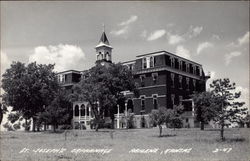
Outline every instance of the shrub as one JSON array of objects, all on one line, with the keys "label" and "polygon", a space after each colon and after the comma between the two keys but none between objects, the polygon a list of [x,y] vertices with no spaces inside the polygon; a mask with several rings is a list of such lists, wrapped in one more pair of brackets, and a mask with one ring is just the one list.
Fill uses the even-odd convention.
[{"label": "shrub", "polygon": [[73,128],[72,125],[64,125],[59,129],[64,130],[71,130]]}]

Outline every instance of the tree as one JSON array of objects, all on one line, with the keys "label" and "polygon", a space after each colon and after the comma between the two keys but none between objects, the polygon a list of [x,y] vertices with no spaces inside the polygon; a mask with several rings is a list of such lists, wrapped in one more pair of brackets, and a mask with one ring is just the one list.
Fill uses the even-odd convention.
[{"label": "tree", "polygon": [[[71,97],[75,99],[73,100],[87,101],[90,105],[95,118],[95,128],[97,132],[98,130],[100,121],[103,115],[105,110],[112,112],[117,105],[117,101],[124,99],[124,95],[120,92],[127,90],[133,90],[134,86],[132,77],[132,73],[125,67],[120,64],[111,64],[107,66],[103,66],[98,64],[90,69],[88,73],[88,78],[81,80],[78,84],[74,86],[75,93]],[[115,119],[111,115],[112,120]]]},{"label": "tree", "polygon": [[192,95],[192,98],[194,102],[194,108],[196,116],[196,120],[199,121],[200,121],[200,126],[201,130],[204,130],[204,125],[205,123],[210,121],[214,116],[216,111],[214,111],[214,110],[211,106],[213,103],[213,94],[210,92],[204,92],[200,93],[196,93]]},{"label": "tree", "polygon": [[63,89],[59,89],[54,99],[50,105],[42,112],[39,113],[37,119],[41,124],[42,122],[48,124],[53,125],[53,129],[54,133],[56,131],[56,127],[61,124],[67,123],[68,120],[72,112],[70,112],[71,107],[71,103],[68,100],[66,93]]},{"label": "tree", "polygon": [[[57,82],[56,75],[53,71],[54,65],[49,64],[49,65],[36,64],[36,62],[28,64],[26,67],[24,63],[18,62],[13,62],[10,68],[6,70],[6,71],[3,75],[2,83],[2,87],[5,92],[3,95],[3,99],[4,103],[8,106],[12,106],[14,111],[20,112],[24,119],[27,120],[33,117],[34,126],[36,121],[36,116],[38,113],[43,111],[43,105],[47,106],[53,100],[55,93],[59,86]],[[35,131],[35,126],[33,127],[33,131]]]},{"label": "tree", "polygon": [[250,115],[248,113],[244,119],[244,123],[245,123],[247,128],[249,128],[250,126]]},{"label": "tree", "polygon": [[235,92],[235,83],[231,83],[229,79],[225,78],[226,79],[218,79],[213,81],[210,85],[212,94],[213,94],[213,104],[209,107],[213,108],[213,111],[215,111],[215,115],[213,119],[219,123],[220,127],[220,136],[223,141],[224,139],[224,133],[225,121],[227,121],[231,122],[231,123],[240,121],[246,113],[247,108],[241,108],[244,104],[244,102],[240,102],[234,101],[239,98],[241,94],[241,92]]},{"label": "tree", "polygon": [[159,137],[163,136],[162,135],[162,125],[164,125],[166,123],[170,122],[171,117],[173,110],[171,109],[167,109],[164,107],[160,107],[160,108],[156,110],[152,110],[150,114],[151,123],[157,125],[159,128]]},{"label": "tree", "polygon": [[174,107],[171,111],[170,109],[170,116],[169,123],[167,123],[169,122],[165,123],[170,125],[168,126],[174,128],[175,131],[175,128],[181,128],[183,124],[182,122],[182,118],[181,115],[183,114],[184,110],[184,109],[183,105],[177,105],[179,106],[174,105]]},{"label": "tree", "polygon": [[2,103],[0,103],[0,126],[1,124],[3,119],[3,115],[7,112],[8,112],[7,107]]}]

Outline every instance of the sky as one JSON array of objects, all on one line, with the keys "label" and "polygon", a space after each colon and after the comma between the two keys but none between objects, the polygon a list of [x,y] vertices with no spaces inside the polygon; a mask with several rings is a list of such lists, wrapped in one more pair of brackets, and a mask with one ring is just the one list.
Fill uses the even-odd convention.
[{"label": "sky", "polygon": [[88,69],[94,65],[96,59],[94,47],[97,45],[103,31],[103,24],[105,24],[105,31],[111,45],[114,49],[112,55],[113,62],[122,62],[132,60],[138,55],[163,50],[167,51],[192,60],[203,65],[204,72],[210,72],[211,78],[208,83],[217,78],[230,78],[231,81],[236,83],[237,90],[242,91],[242,96],[241,100],[245,101],[247,107],[249,104],[249,1],[229,2],[217,1],[195,2],[174,2],[168,1],[148,2],[131,2],[127,1],[121,2],[110,1],[110,2],[99,1],[95,2],[65,1],[44,2],[38,1],[17,2],[1,1],[1,74],[8,68],[12,61],[20,61],[26,63],[36,61],[39,63],[56,63],[55,70],[60,71],[73,69],[78,70],[83,70]]}]

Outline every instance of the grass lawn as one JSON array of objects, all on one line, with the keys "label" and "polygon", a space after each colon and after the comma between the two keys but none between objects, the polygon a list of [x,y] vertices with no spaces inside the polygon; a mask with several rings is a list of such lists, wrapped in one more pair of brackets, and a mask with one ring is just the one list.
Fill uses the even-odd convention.
[{"label": "grass lawn", "polygon": [[[140,129],[118,130],[112,130],[102,129],[98,132],[92,131],[83,131],[76,130],[67,132],[67,137],[65,140],[65,132],[60,133],[38,132],[1,132],[0,147],[1,152],[0,155],[0,161],[16,160],[25,161],[38,160],[42,161],[47,160],[66,160],[79,160],[83,161],[88,160],[99,161],[103,160],[120,161],[152,161],[156,160],[158,161],[167,160],[172,161],[181,160],[190,161],[188,160],[199,161],[203,160],[208,161],[217,161],[221,160],[230,161],[250,161],[250,155],[249,150],[250,148],[249,143],[250,129],[225,129],[225,136],[227,140],[223,142],[219,141],[219,131],[214,129],[206,129],[205,131],[201,131],[198,129],[179,129],[174,131],[169,129],[163,129],[164,137],[158,137],[158,128],[154,128],[152,129]],[[28,151],[20,153],[23,148],[29,149]],[[106,154],[101,153],[101,149],[106,149]],[[150,151],[145,151],[145,149],[154,149]],[[187,149],[183,151],[179,148]],[[178,152],[174,149],[179,149],[179,152]],[[39,150],[39,148],[44,150]],[[50,150],[55,149],[55,151]],[[111,151],[107,149],[112,149]]]}]

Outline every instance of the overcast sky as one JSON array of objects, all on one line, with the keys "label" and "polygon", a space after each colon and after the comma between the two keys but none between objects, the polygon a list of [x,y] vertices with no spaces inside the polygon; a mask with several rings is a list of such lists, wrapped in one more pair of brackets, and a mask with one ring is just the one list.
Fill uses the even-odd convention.
[{"label": "overcast sky", "polygon": [[127,61],[135,59],[136,55],[143,54],[160,50],[165,50],[192,60],[197,62],[203,65],[203,70],[211,72],[212,79],[228,77],[236,84],[243,94],[242,99],[249,102],[249,2],[141,2],[104,2],[100,1],[96,2],[71,2],[67,1],[47,2],[31,1],[29,2],[1,2],[1,66],[4,71],[12,61],[21,61],[27,63],[32,61],[36,61],[40,63],[56,63],[56,70],[58,71],[74,69],[79,70],[84,70],[93,66],[95,61],[95,47],[99,40],[103,29],[102,24],[105,24],[105,30],[109,40],[113,48],[113,62]]}]

